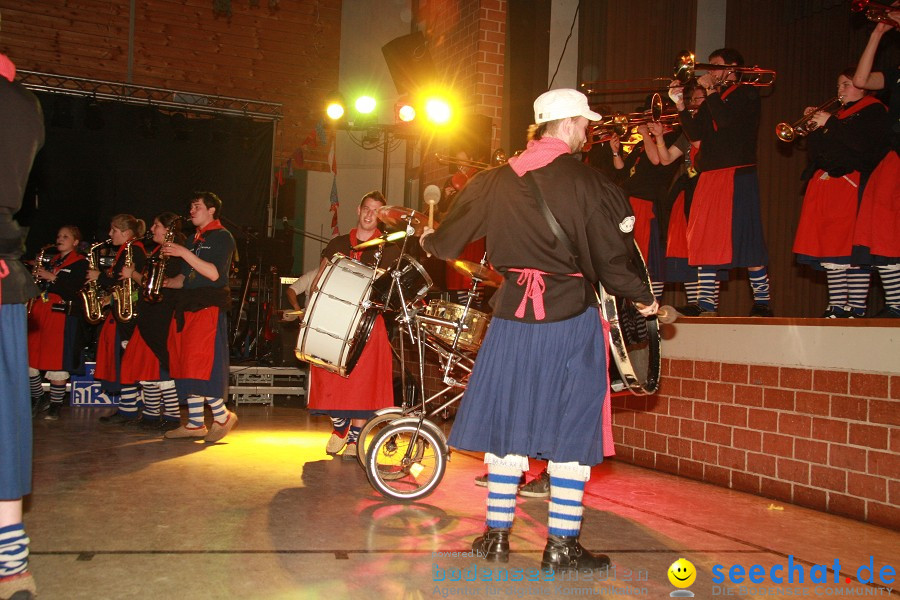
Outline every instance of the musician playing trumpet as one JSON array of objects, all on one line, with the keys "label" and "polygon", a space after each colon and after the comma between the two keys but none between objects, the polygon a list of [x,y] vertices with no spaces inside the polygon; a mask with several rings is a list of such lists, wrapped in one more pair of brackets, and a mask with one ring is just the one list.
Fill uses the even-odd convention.
[{"label": "musician playing trumpet", "polygon": [[834,114],[811,107],[805,109],[811,121],[817,125],[808,136],[808,165],[803,175],[807,185],[793,249],[799,263],[826,272],[829,300],[823,318],[860,317],[865,315],[870,273],[871,256],[853,250],[853,236],[857,219],[857,211],[869,175],[888,150],[889,119],[886,108],[882,103],[852,83],[853,68],[841,72],[837,80],[837,89],[842,105]]}]

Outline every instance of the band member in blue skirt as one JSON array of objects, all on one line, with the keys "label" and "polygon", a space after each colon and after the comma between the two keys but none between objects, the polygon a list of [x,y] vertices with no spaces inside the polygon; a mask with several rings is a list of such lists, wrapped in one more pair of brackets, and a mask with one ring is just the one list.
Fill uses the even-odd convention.
[{"label": "band member in blue skirt", "polygon": [[[578,543],[583,511],[582,498],[591,467],[603,461],[604,452],[603,403],[606,393],[606,349],[594,287],[600,281],[609,292],[645,305],[644,314],[654,314],[658,308],[634,249],[634,215],[622,192],[604,176],[571,155],[585,144],[587,123],[602,117],[589,109],[586,97],[574,89],[556,89],[540,95],[534,104],[536,122],[527,150],[506,165],[477,174],[461,192],[452,211],[436,232],[427,231],[420,240],[425,251],[444,259],[457,257],[469,241],[485,236],[489,261],[506,279],[497,293],[492,324],[480,351],[449,440],[453,447],[484,452],[488,469],[487,530],[473,542],[473,550],[487,560],[506,562],[509,554],[509,533],[514,518],[517,486],[530,457],[547,459],[551,486],[547,541],[540,565],[547,570],[596,569],[610,564],[608,556],[591,554]],[[540,207],[542,202],[553,216],[547,218]]]}]

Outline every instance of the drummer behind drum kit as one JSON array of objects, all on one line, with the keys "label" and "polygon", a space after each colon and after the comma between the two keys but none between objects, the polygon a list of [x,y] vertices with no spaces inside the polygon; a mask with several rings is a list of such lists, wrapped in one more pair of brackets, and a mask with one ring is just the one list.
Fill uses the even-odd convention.
[{"label": "drummer behind drum kit", "polygon": [[[354,250],[377,246],[375,267],[336,253],[326,264],[302,318],[295,354],[298,358],[345,377],[351,373],[362,352],[378,314],[392,313],[405,333],[400,338],[401,361],[405,337],[418,348],[420,403],[382,409],[369,421],[359,437],[358,456],[373,486],[386,497],[409,500],[419,498],[432,492],[442,477],[450,451],[443,430],[429,420],[462,397],[477,352],[489,328],[490,316],[471,307],[478,284],[500,287],[504,277],[486,264],[455,260],[450,265],[473,281],[464,306],[440,300],[424,301],[433,283],[426,270],[405,250],[410,237],[420,236],[429,224],[429,217],[413,209],[383,205],[377,217],[390,228],[402,229],[358,244]],[[637,395],[654,394],[660,381],[659,333],[656,318],[643,318],[634,304],[607,294],[601,287],[598,294],[602,313],[610,325],[609,337],[612,357],[621,379],[611,378],[614,391],[628,390]],[[424,387],[425,349],[436,353],[443,376],[444,388],[426,399]],[[383,244],[403,240],[400,257],[389,265],[381,265]],[[671,321],[678,314],[667,307],[660,311],[660,320]],[[649,288],[649,276],[643,271]]]}]

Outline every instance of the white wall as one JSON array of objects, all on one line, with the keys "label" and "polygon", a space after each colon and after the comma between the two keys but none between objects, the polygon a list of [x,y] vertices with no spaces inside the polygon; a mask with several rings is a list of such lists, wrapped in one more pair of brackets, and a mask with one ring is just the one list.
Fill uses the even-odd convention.
[{"label": "white wall", "polygon": [[[553,0],[551,6],[550,31],[548,66],[548,86],[554,89],[563,88],[576,88],[579,82],[577,66],[578,56],[578,23],[576,22],[572,31],[572,37],[566,42],[579,2],[578,0]],[[559,63],[559,70],[551,86],[550,84],[557,67]],[[565,52],[560,63],[560,57],[565,46]]]},{"label": "white wall", "polygon": [[694,50],[696,62],[706,62],[710,53],[715,50],[725,46],[725,36],[727,0],[697,0],[696,42]]}]

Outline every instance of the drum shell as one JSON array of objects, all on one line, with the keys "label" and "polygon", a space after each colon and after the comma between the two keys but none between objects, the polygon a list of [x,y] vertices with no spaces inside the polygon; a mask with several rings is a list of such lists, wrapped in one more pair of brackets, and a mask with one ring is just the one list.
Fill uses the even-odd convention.
[{"label": "drum shell", "polygon": [[[434,282],[422,265],[411,256],[404,254],[400,258],[396,267],[389,269],[375,280],[372,286],[372,301],[390,310],[401,311],[404,304],[396,289],[392,290],[391,285],[393,280],[397,278],[406,306],[410,307],[424,298]],[[399,272],[399,276],[394,275]]]},{"label": "drum shell", "polygon": [[[459,322],[465,311],[465,317],[463,321],[464,329],[459,336],[458,347],[470,351],[477,352],[486,334],[490,321],[490,315],[470,308],[466,311],[465,306],[440,300],[431,300],[424,311],[427,315],[452,321]],[[423,323],[422,328],[431,334],[452,345],[456,336],[456,331],[454,327],[437,325],[429,323]]]}]

